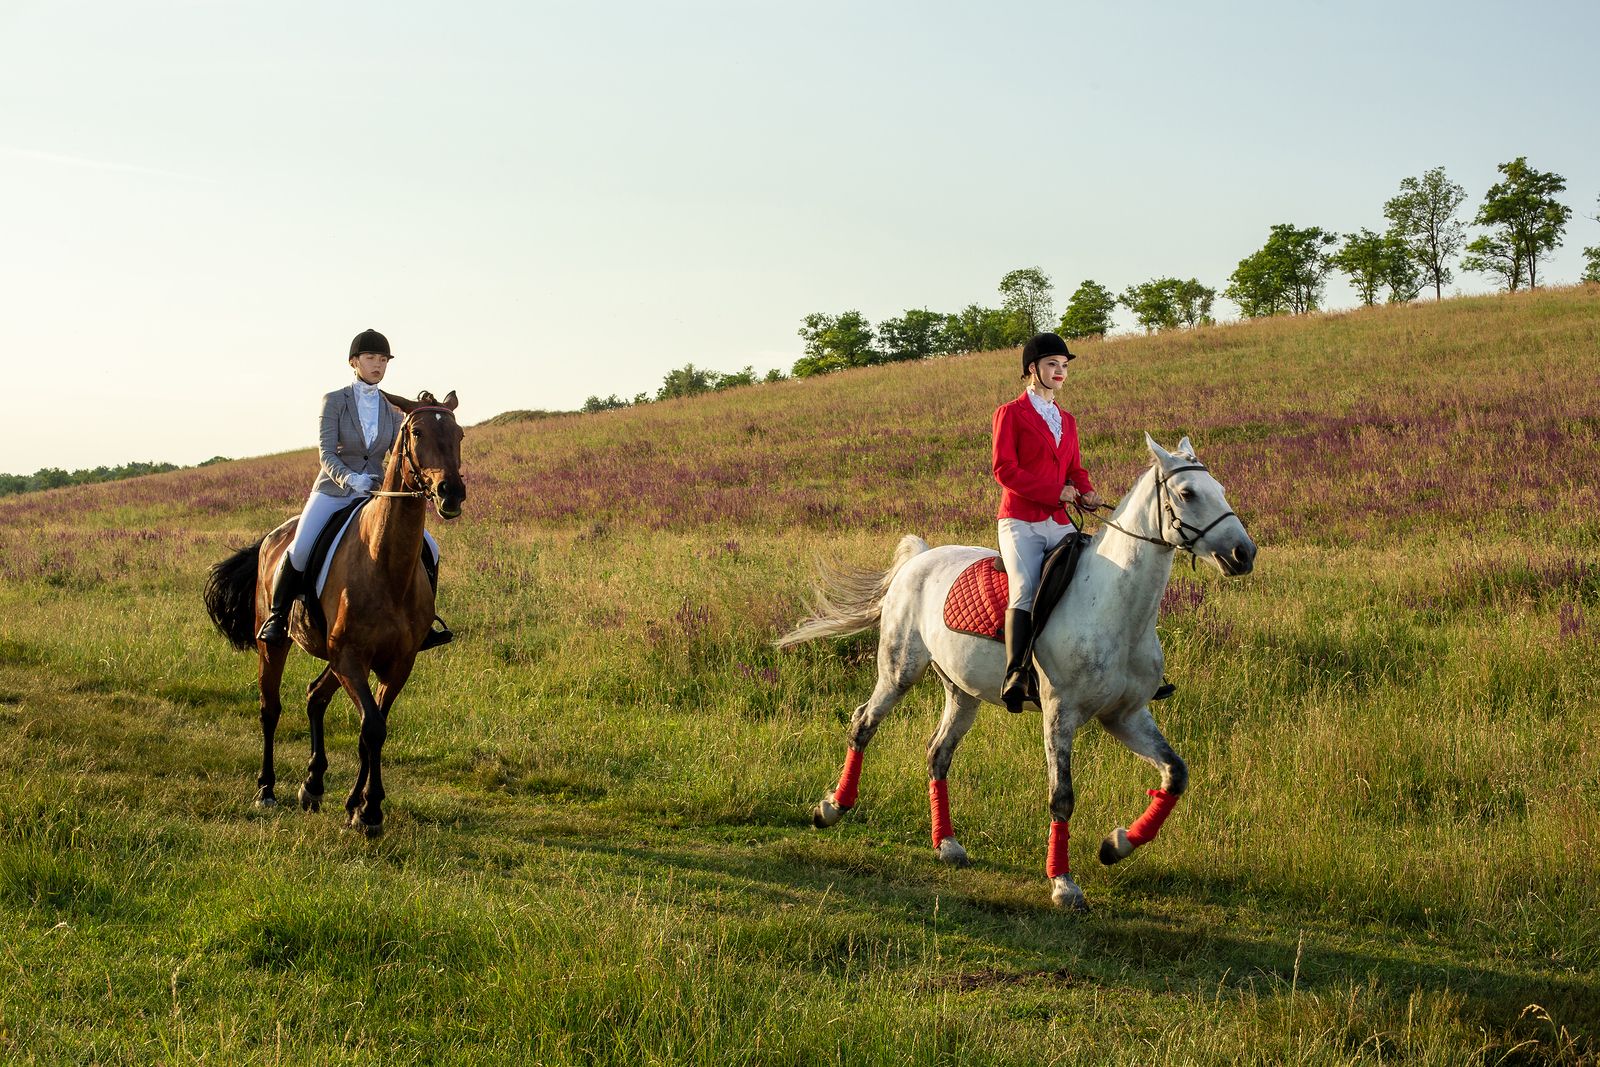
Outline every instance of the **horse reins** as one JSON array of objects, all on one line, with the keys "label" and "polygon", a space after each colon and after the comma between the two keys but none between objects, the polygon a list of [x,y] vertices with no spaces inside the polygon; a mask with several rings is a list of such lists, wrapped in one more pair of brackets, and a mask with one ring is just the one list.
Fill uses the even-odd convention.
[{"label": "horse reins", "polygon": [[[450,409],[436,405],[414,407],[402,422],[400,429],[401,445],[401,459],[403,464],[402,485],[411,477],[419,477],[420,466],[415,457],[412,435],[407,432],[414,418],[421,412],[432,411],[450,412]],[[368,495],[375,497],[404,498],[429,498],[432,494],[431,490],[425,486],[418,489],[394,491],[377,490],[371,491]]]},{"label": "horse reins", "polygon": [[[1172,501],[1170,491],[1166,489],[1166,482],[1176,474],[1195,470],[1210,471],[1204,464],[1194,463],[1158,474],[1156,478],[1157,488],[1158,508],[1171,521],[1180,538],[1176,544],[1161,538],[1152,537],[1129,530],[1108,518],[1094,517],[1102,524],[1133,538],[1172,549],[1181,549],[1189,553],[1193,561],[1195,545],[1211,530],[1227,519],[1237,515],[1232,509],[1225,511],[1203,528],[1184,521]],[[1075,501],[1074,508],[1078,511],[1080,522],[1084,518],[1082,506]],[[1185,534],[1188,530],[1195,531],[1192,537]],[[1111,508],[1109,504],[1100,508]]]}]

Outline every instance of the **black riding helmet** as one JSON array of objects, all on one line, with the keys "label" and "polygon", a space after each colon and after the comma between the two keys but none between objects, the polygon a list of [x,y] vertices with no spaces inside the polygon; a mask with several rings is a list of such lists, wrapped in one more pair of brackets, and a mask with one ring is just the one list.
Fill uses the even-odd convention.
[{"label": "black riding helmet", "polygon": [[1028,378],[1032,364],[1045,357],[1055,355],[1064,356],[1069,362],[1077,357],[1070,352],[1065,342],[1058,334],[1051,332],[1035,334],[1023,345],[1021,358],[1022,362],[1021,377]]},{"label": "black riding helmet", "polygon": [[392,357],[388,340],[384,335],[373,329],[369,329],[357,335],[352,341],[349,353],[349,358],[354,358],[365,353],[379,354],[385,356]]}]

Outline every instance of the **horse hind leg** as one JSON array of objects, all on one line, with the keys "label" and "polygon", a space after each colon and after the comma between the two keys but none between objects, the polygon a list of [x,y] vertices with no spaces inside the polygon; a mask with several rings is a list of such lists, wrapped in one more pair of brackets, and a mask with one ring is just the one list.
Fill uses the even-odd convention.
[{"label": "horse hind leg", "polygon": [[302,809],[311,812],[319,812],[325,788],[324,777],[328,764],[325,746],[324,722],[326,708],[341,685],[330,665],[307,688],[307,700],[311,753],[306,777],[299,788],[298,797]]},{"label": "horse hind leg", "polygon": [[1101,841],[1098,857],[1103,865],[1115,864],[1133,853],[1136,849],[1154,839],[1168,816],[1187,787],[1188,774],[1186,765],[1170,746],[1146,706],[1121,719],[1103,723],[1106,729],[1132,751],[1162,772],[1161,788],[1147,791],[1152,800],[1140,818],[1127,828],[1117,827]]},{"label": "horse hind leg", "polygon": [[878,680],[873,693],[866,702],[856,708],[847,732],[847,756],[837,787],[826,795],[813,810],[813,825],[819,829],[836,825],[856,804],[858,783],[866,748],[881,722],[911,687],[919,680],[932,659],[922,642],[908,631],[898,641],[887,633],[880,639]]},{"label": "horse hind leg", "polygon": [[957,866],[967,866],[971,861],[966,851],[955,838],[949,808],[946,781],[955,750],[974,722],[981,703],[979,699],[957,688],[945,679],[947,698],[942,718],[929,744],[928,752],[929,788],[933,845],[941,861]]},{"label": "horse hind leg", "polygon": [[274,753],[275,733],[281,712],[281,682],[288,655],[288,645],[274,646],[258,643],[258,687],[260,695],[260,720],[262,735],[262,763],[258,778],[258,788],[254,802],[257,808],[268,809],[276,807]]}]

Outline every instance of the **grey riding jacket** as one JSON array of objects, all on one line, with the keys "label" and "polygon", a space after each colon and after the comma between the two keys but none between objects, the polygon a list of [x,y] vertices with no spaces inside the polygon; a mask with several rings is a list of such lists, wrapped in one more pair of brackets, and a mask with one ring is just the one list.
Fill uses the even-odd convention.
[{"label": "grey riding jacket", "polygon": [[379,404],[378,426],[372,445],[368,445],[361,426],[354,385],[328,393],[323,399],[319,435],[319,455],[321,468],[312,491],[336,497],[348,497],[354,493],[348,481],[354,474],[371,474],[381,480],[389,451],[396,437],[399,420],[397,410],[386,401]]}]

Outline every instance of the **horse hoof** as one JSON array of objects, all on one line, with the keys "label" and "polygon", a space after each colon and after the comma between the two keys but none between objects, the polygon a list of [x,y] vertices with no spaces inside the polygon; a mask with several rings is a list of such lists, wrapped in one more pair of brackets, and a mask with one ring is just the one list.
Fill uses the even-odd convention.
[{"label": "horse hoof", "polygon": [[1086,899],[1081,889],[1070,876],[1064,875],[1052,878],[1052,901],[1055,906],[1065,911],[1077,913],[1087,913],[1089,909]]},{"label": "horse hoof", "polygon": [[958,867],[965,867],[971,865],[971,860],[965,849],[953,837],[948,837],[941,840],[937,849],[939,861]]},{"label": "horse hoof", "polygon": [[275,797],[270,791],[262,790],[257,795],[254,802],[255,807],[260,810],[271,810],[276,808],[278,802]]},{"label": "horse hoof", "polygon": [[838,806],[833,802],[834,794],[830,792],[815,808],[813,814],[813,824],[815,828],[821,829],[831,827],[837,824],[850,809]]},{"label": "horse hoof", "polygon": [[1118,862],[1132,854],[1136,847],[1128,838],[1126,828],[1118,827],[1101,842],[1098,853],[1099,861],[1104,865],[1109,866]]},{"label": "horse hoof", "polygon": [[351,813],[347,828],[364,836],[369,839],[374,839],[383,835],[383,823],[368,823],[363,820],[355,813]]},{"label": "horse hoof", "polygon": [[310,792],[303,783],[299,789],[298,796],[299,802],[303,810],[310,812],[319,812],[323,795]]}]

